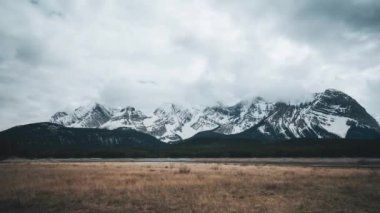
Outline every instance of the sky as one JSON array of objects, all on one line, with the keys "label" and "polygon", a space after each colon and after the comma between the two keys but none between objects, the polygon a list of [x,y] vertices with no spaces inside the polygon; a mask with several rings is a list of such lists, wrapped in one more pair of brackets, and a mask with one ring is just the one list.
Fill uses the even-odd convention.
[{"label": "sky", "polygon": [[349,94],[365,107],[370,114],[380,120],[380,1],[374,0],[199,0],[1,0],[0,5],[0,130],[26,123],[46,121],[57,111],[70,111],[81,105],[96,102],[112,107],[133,106],[148,113],[161,104],[171,102],[187,105],[212,105],[218,101],[228,104],[256,96],[261,96],[270,101],[301,101],[310,97],[311,93],[321,92],[328,88],[334,88]]}]

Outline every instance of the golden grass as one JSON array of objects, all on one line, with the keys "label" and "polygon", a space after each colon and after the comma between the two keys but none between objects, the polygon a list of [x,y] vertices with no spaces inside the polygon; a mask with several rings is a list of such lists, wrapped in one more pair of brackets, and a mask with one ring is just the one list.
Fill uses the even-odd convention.
[{"label": "golden grass", "polygon": [[[378,212],[380,208],[380,180],[379,171],[371,169],[313,168],[309,167],[281,166],[241,165],[174,163],[54,163],[28,162],[30,163],[0,163],[0,212]],[[180,172],[184,167],[187,172]]]}]

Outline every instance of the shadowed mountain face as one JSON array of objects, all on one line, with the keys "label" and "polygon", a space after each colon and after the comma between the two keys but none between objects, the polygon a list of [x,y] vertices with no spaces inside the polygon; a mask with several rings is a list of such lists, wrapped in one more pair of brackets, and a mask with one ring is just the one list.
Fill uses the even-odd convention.
[{"label": "shadowed mountain face", "polygon": [[145,114],[133,107],[129,107],[118,109],[107,108],[99,104],[94,104],[84,107],[79,107],[73,113],[59,112],[51,117],[50,121],[68,127],[97,128],[104,129],[116,129],[120,127],[126,127],[149,134],[165,142],[174,142],[190,138],[198,133],[205,131],[213,131],[220,134],[271,139],[312,138],[330,138],[367,137],[367,132],[374,132],[373,135],[380,131],[379,125],[375,119],[367,113],[365,109],[355,100],[343,92],[331,88],[321,93],[317,93],[311,101],[298,104],[272,103],[265,101],[262,97],[243,101],[231,106],[218,105],[209,107],[197,107],[187,108],[173,104],[165,104],[160,106],[151,114]]}]

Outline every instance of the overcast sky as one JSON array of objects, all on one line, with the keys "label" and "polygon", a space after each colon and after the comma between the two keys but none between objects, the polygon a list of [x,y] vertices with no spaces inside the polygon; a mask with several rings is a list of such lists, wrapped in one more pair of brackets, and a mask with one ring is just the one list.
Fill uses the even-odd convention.
[{"label": "overcast sky", "polygon": [[163,102],[174,102],[186,105],[206,105],[221,101],[228,104],[247,98],[259,95],[269,100],[301,100],[316,92],[331,88],[342,90],[356,99],[373,115],[380,118],[380,0],[235,0],[156,0],[87,0],[1,0],[0,5],[0,131],[15,125],[47,120],[56,111],[71,110],[81,105],[96,101],[114,107],[132,105],[148,113]]}]

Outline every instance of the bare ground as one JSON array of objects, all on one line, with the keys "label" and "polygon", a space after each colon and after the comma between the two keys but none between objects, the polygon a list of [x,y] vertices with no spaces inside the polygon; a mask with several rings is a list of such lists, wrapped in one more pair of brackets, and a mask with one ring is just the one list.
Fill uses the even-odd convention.
[{"label": "bare ground", "polygon": [[376,168],[336,168],[297,166],[262,165],[248,164],[186,163],[152,162],[40,162],[21,161],[0,163],[0,212],[379,212],[380,206],[380,170]]}]

